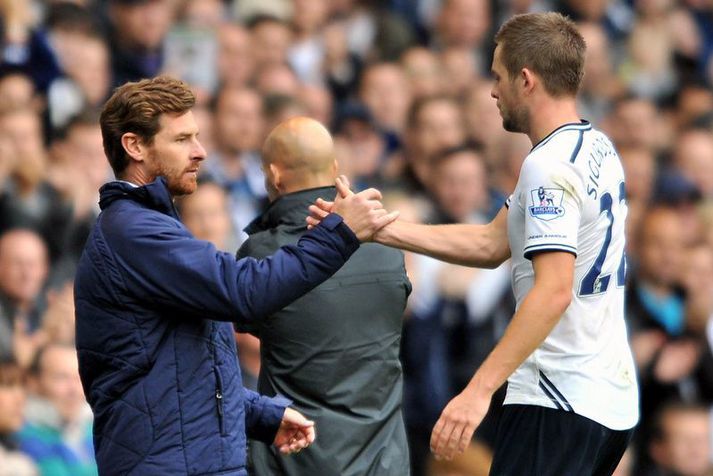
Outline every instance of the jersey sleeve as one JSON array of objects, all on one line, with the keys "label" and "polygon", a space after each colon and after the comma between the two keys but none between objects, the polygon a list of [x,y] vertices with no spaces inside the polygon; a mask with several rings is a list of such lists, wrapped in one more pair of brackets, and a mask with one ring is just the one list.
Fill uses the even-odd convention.
[{"label": "jersey sleeve", "polygon": [[582,182],[572,164],[550,160],[540,157],[529,158],[522,170],[521,202],[525,208],[525,236],[523,253],[526,259],[532,259],[533,254],[544,251],[564,251],[577,255],[578,235],[581,216],[582,198]]}]

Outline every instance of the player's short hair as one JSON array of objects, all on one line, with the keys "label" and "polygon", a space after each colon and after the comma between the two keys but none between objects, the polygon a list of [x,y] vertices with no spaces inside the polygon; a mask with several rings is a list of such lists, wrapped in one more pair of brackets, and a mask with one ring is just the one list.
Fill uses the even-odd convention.
[{"label": "player's short hair", "polygon": [[108,160],[116,176],[120,177],[129,162],[121,142],[122,136],[126,133],[136,133],[146,144],[151,144],[155,136],[159,131],[159,119],[162,114],[180,115],[189,111],[195,105],[195,97],[187,84],[182,81],[165,76],[127,83],[117,88],[102,110],[100,120],[104,150]]},{"label": "player's short hair", "polygon": [[516,15],[503,24],[495,37],[495,43],[501,46],[500,57],[511,80],[515,78],[523,68],[527,68],[539,75],[547,92],[553,96],[576,95],[583,78],[586,45],[574,22],[568,18],[555,12]]}]

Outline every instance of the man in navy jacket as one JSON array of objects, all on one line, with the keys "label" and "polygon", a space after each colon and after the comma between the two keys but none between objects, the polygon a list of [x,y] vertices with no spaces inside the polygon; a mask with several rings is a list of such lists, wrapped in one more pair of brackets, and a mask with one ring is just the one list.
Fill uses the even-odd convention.
[{"label": "man in navy jacket", "polygon": [[118,180],[102,186],[100,204],[102,209],[79,263],[75,285],[77,344],[83,389],[94,413],[94,444],[100,473],[110,475],[200,475],[245,475],[246,437],[274,444],[284,453],[299,451],[315,439],[313,424],[293,409],[286,408],[290,401],[263,397],[242,387],[232,325],[261,319],[308,292],[339,269],[364,240],[396,217],[382,209],[377,191],[370,190],[338,200],[334,214],[292,246],[286,246],[263,260],[248,258],[238,260],[193,237],[181,223],[172,202],[174,196],[194,192],[199,163],[206,158],[191,111],[195,98],[184,83],[166,77],[126,84],[117,89],[104,108],[100,119],[106,155]]}]

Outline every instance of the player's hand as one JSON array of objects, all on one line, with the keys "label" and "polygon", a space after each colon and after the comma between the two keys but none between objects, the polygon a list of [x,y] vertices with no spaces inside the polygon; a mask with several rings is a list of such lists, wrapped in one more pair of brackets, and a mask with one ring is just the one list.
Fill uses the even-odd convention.
[{"label": "player's hand", "polygon": [[475,395],[466,389],[450,401],[443,411],[433,430],[430,443],[431,450],[437,458],[450,460],[456,455],[462,453],[469,445],[475,430],[479,425],[487,413],[490,403],[490,398]]},{"label": "player's hand", "polygon": [[387,212],[380,201],[382,195],[378,190],[371,188],[356,194],[350,190],[348,179],[341,175],[336,181],[337,195],[333,203],[320,200],[314,205],[310,207],[310,214],[307,218],[308,225],[315,226],[331,212],[337,213],[343,218],[344,222],[356,235],[360,241],[369,241],[377,231],[395,220],[398,216],[398,212]]},{"label": "player's hand", "polygon": [[306,448],[314,442],[316,436],[314,422],[306,418],[294,409],[287,407],[284,414],[273,444],[283,454],[299,453],[302,449]]}]

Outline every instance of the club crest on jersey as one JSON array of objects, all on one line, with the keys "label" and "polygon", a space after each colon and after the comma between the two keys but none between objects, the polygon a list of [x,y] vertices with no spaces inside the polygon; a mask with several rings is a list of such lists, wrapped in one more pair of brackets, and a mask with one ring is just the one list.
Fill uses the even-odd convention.
[{"label": "club crest on jersey", "polygon": [[552,220],[564,215],[565,211],[562,205],[564,190],[557,188],[546,188],[541,186],[537,189],[531,191],[531,197],[533,205],[528,208],[532,217],[546,221]]}]

